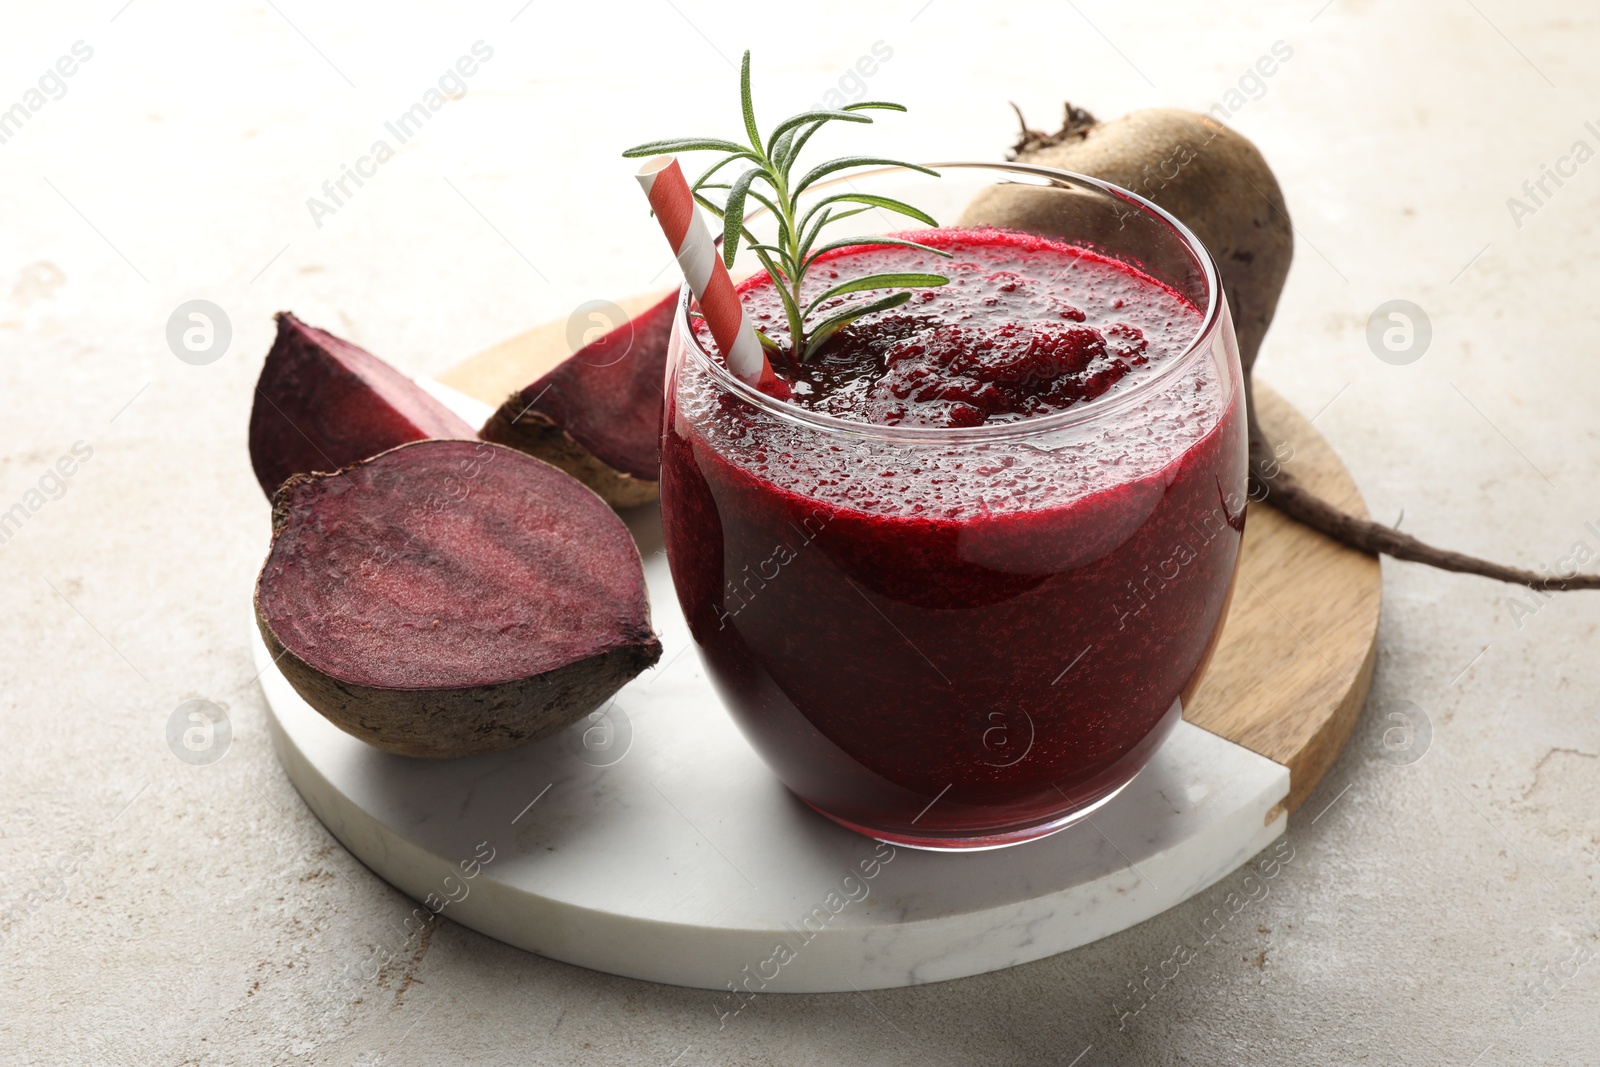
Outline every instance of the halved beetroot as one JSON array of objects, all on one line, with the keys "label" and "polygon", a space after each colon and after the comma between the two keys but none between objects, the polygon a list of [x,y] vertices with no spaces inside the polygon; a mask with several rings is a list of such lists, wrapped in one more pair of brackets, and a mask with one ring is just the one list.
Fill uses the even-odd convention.
[{"label": "halved beetroot", "polygon": [[306,325],[289,312],[279,312],[276,338],[258,381],[249,430],[249,446],[254,472],[268,497],[292,474],[334,471],[404,443],[431,438],[476,439],[472,427],[398,371],[370,353],[323,330]]},{"label": "halved beetroot", "polygon": [[258,628],[279,667],[300,695],[338,727],[384,750],[409,756],[452,757],[501,750],[553,734],[585,715],[660,657],[661,643],[652,631],[641,561],[626,526],[595,494],[556,468],[508,448],[481,442],[431,440],[404,445],[332,474],[295,475],[274,496],[272,547],[257,582],[255,600]]},{"label": "halved beetroot", "polygon": [[615,507],[633,507],[659,497],[659,438],[668,340],[678,299],[676,293],[599,338],[508,399],[478,433],[482,439],[508,445],[546,461],[577,477]]}]

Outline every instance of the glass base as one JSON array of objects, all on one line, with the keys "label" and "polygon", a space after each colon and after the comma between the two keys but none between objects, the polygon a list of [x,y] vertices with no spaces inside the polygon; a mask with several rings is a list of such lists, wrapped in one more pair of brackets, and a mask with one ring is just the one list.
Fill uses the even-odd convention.
[{"label": "glass base", "polygon": [[1113,799],[1131,782],[1131,778],[1098,800],[1050,821],[1019,829],[967,837],[915,837],[892,833],[859,825],[834,815],[801,798],[813,810],[837,824],[862,835],[897,846],[935,852],[963,852],[993,850],[1040,839],[1061,831],[1091,815]]},{"label": "glass base", "polygon": [[1182,719],[1183,698],[1179,697],[1142,740],[1098,776],[1097,784],[1117,782],[1092,801],[1040,822],[977,833],[938,833],[917,834],[871,827],[836,815],[802,797],[804,803],[828,819],[859,834],[894,845],[928,851],[949,852],[992,850],[1043,838],[1067,828],[1098,811],[1115,797],[1142,772]]}]

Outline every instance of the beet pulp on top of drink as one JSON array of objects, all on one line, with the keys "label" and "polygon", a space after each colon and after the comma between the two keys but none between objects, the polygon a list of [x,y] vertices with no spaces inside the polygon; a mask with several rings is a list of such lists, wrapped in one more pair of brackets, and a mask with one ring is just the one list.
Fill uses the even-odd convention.
[{"label": "beet pulp on top of drink", "polygon": [[[807,280],[819,289],[858,274],[941,271],[950,277],[947,287],[917,291],[907,304],[846,329],[808,363],[778,361],[789,380],[789,401],[816,412],[882,426],[970,427],[1052,414],[1100,396],[1138,368],[1149,367],[1152,342],[1160,354],[1180,353],[1197,331],[1201,313],[1174,291],[1103,256],[1031,234],[948,230],[904,235],[956,256],[951,260],[902,246],[857,247],[820,260]],[[782,310],[769,277],[759,276],[741,286],[754,325],[776,341],[787,342]]]},{"label": "beet pulp on top of drink", "polygon": [[[807,363],[772,356],[792,395],[763,405],[730,390],[677,333],[663,432],[663,521],[676,589],[713,680],[747,737],[795,794],[837,822],[892,841],[941,847],[980,847],[1039,836],[1089,811],[1132,779],[1176,721],[1222,627],[1243,529],[1246,445],[1237,367],[1207,351],[1188,359],[1204,315],[1180,294],[1125,263],[1067,244],[1014,232],[933,230],[913,235],[954,258],[902,246],[853,247],[828,255],[804,279],[807,299],[843,279],[880,271],[941,270],[950,283],[847,326]],[[770,276],[760,273],[739,288],[754,325],[782,345],[786,321]]]}]

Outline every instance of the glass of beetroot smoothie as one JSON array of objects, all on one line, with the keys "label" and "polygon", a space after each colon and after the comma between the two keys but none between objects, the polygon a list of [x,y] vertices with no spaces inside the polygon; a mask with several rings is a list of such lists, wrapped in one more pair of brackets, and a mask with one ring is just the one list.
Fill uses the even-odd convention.
[{"label": "glass of beetroot smoothie", "polygon": [[[679,597],[708,673],[745,736],[794,794],[823,815],[861,833],[911,847],[972,850],[1021,842],[1059,830],[1108,801],[1139,772],[1182,715],[1221,630],[1233,584],[1246,508],[1246,432],[1242,378],[1232,326],[1211,256],[1181,224],[1145,199],[1093,179],[1040,167],[948,163],[938,184],[1031,203],[1053,234],[999,228],[921,229],[904,235],[952,254],[948,259],[905,246],[859,246],[836,251],[805,278],[816,292],[860,274],[931,270],[951,280],[897,308],[857,320],[804,365],[775,354],[772,365],[790,387],[786,400],[764,394],[730,375],[684,293],[671,340],[662,444],[661,500],[667,552]],[[765,272],[738,286],[755,326],[784,341],[786,318]]]}]

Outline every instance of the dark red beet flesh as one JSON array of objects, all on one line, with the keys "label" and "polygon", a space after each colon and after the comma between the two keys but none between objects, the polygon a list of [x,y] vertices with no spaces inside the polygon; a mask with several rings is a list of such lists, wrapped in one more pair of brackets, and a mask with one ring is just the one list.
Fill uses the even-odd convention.
[{"label": "dark red beet flesh", "polygon": [[381,748],[410,755],[454,756],[505,748],[556,732],[586,714],[659,657],[661,645],[651,629],[641,562],[625,525],[595,494],[554,467],[510,449],[482,442],[428,440],[396,448],[337,473],[293,477],[274,500],[274,540],[255,592],[259,625],[279,665],[304,698],[337,725]]},{"label": "dark red beet flesh", "polygon": [[513,446],[545,460],[578,477],[616,507],[633,506],[654,499],[660,471],[659,440],[667,345],[678,297],[674,294],[599,338],[508,399],[479,433],[484,439]]},{"label": "dark red beet flesh", "polygon": [[278,333],[258,381],[249,430],[249,445],[253,468],[268,497],[292,474],[334,471],[399,445],[429,438],[473,439],[477,436],[471,427],[406,377],[372,354],[323,330],[311,327],[286,312],[277,315]]}]

